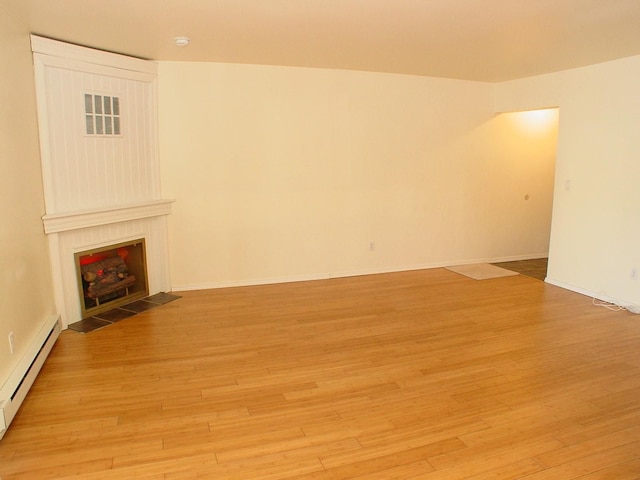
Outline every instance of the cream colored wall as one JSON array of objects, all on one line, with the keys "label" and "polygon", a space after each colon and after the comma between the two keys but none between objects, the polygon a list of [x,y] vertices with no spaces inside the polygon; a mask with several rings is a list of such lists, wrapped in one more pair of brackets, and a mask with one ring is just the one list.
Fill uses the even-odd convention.
[{"label": "cream colored wall", "polygon": [[544,132],[523,130],[511,115],[495,116],[492,84],[384,74],[264,66],[161,62],[159,69],[159,114],[163,196],[177,199],[170,220],[172,282],[175,290],[325,277],[547,255],[548,246],[556,134],[554,127]]},{"label": "cream colored wall", "polygon": [[[0,172],[0,217],[2,221],[0,234],[0,387],[15,366],[46,319],[55,312],[47,243],[43,230],[41,219],[44,209],[38,141],[34,81],[28,29],[22,28],[20,19],[0,4]],[[15,354],[10,353],[8,338],[9,332],[15,332]]]},{"label": "cream colored wall", "polygon": [[638,86],[640,75],[640,55],[608,63],[497,85],[496,104],[499,110],[517,109],[526,104],[529,108],[546,104],[555,99],[560,108],[560,128],[548,281],[588,295],[626,305],[640,305],[640,160],[640,97]]}]

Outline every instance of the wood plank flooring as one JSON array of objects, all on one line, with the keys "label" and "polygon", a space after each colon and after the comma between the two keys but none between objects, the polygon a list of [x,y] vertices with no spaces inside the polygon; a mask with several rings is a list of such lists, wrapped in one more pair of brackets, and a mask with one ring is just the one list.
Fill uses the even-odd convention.
[{"label": "wood plank flooring", "polygon": [[625,311],[614,312],[591,305],[591,299],[522,275],[479,281],[440,269],[285,284],[180,293],[184,298],[91,333],[63,332],[28,397],[0,445],[0,478],[5,479],[146,479],[338,480],[343,479],[505,480],[640,479],[640,317]]}]

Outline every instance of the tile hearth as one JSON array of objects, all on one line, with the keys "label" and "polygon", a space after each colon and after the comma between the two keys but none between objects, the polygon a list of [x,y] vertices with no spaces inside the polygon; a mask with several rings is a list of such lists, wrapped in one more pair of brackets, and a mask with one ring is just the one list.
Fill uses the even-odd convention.
[{"label": "tile hearth", "polygon": [[145,311],[153,309],[182,297],[169,293],[161,292],[156,294],[113,309],[68,325],[68,329],[81,333],[87,333],[110,325],[124,319],[132,317]]}]

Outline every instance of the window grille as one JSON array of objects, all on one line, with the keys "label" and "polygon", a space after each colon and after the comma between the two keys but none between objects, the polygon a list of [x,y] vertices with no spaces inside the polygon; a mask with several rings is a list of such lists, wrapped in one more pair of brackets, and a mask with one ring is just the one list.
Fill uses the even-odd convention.
[{"label": "window grille", "polygon": [[120,103],[118,97],[102,95],[84,94],[85,114],[86,134],[91,135],[121,135],[120,112]]}]

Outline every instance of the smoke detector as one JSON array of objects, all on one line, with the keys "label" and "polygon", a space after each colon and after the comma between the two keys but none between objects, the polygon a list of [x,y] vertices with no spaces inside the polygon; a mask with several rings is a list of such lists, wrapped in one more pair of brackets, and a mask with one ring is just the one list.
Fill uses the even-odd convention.
[{"label": "smoke detector", "polygon": [[190,43],[190,39],[188,37],[184,37],[182,36],[180,37],[175,37],[174,39],[176,46],[180,47],[184,47],[188,45]]}]

